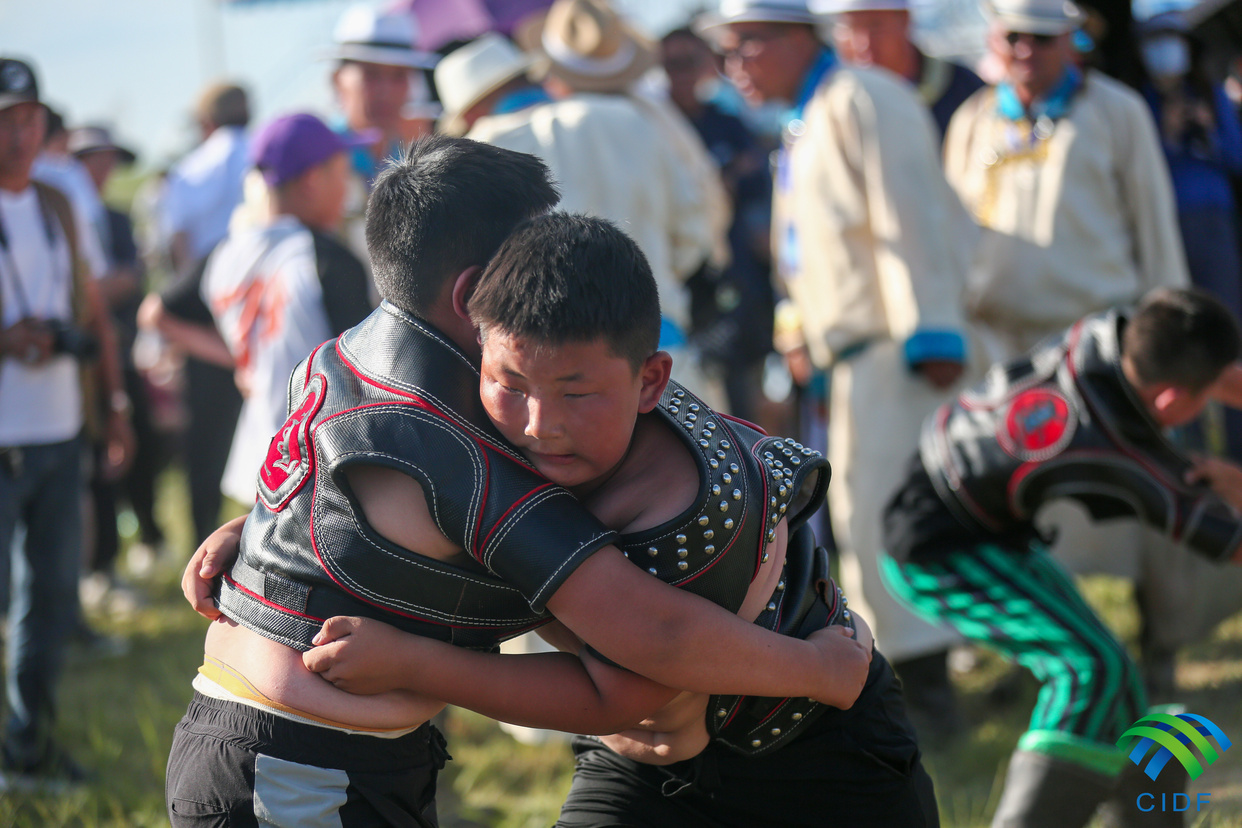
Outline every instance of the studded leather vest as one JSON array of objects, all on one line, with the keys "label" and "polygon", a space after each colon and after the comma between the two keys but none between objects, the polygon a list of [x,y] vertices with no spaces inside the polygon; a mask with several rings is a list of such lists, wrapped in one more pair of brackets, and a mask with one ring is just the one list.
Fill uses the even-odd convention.
[{"label": "studded leather vest", "polygon": [[1097,518],[1133,515],[1208,558],[1224,559],[1242,542],[1242,525],[1237,514],[1206,487],[1186,485],[1183,478],[1191,463],[1171,446],[1121,373],[1120,335],[1126,321],[1126,312],[1115,310],[1087,317],[1074,325],[1059,339],[1049,340],[1019,360],[993,367],[983,383],[942,407],[926,421],[920,443],[920,457],[940,498],[963,525],[988,536],[1028,530],[1036,509],[1050,499],[1066,497],[1079,501]]},{"label": "studded leather vest", "polygon": [[[338,614],[377,618],[406,631],[469,647],[487,649],[548,621],[542,605],[581,560],[616,539],[570,495],[541,476],[492,428],[479,401],[477,369],[432,326],[385,303],[361,324],[317,349],[296,371],[290,383],[290,417],[272,441],[258,480],[258,501],[245,525],[238,560],[220,582],[218,605],[231,618],[262,635],[304,651],[324,619]],[[460,564],[446,563],[391,544],[368,525],[349,490],[344,473],[353,464],[377,465],[408,473],[422,485],[432,515],[442,533],[465,551]]]},{"label": "studded leather vest", "polygon": [[[829,576],[828,553],[816,544],[806,521],[823,504],[829,477],[828,463],[821,454],[789,438],[769,437],[750,424],[717,413],[683,387],[671,382],[655,411],[679,433],[699,468],[700,492],[690,510],[661,526],[620,537],[621,547],[630,560],[665,581],[737,612],[760,566],[766,562],[778,522],[788,519],[789,539],[783,571],[773,595],[755,623],[780,633],[801,637],[830,624],[851,623],[845,600]],[[709,700],[707,720],[709,735],[739,753],[762,756],[795,738],[828,708],[806,698],[779,698],[713,695]]]}]

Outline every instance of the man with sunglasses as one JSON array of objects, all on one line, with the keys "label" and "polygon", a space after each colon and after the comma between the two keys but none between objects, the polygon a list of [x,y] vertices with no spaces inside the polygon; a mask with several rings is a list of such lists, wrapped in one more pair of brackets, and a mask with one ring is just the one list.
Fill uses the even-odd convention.
[{"label": "man with sunglasses", "polygon": [[966,291],[969,314],[979,323],[990,361],[1012,358],[1087,313],[1132,300],[1153,287],[1186,285],[1187,275],[1178,233],[1170,180],[1151,117],[1137,94],[1094,70],[1081,71],[1074,65],[1071,38],[1084,16],[1073,3],[1060,0],[995,0],[991,6],[990,54],[1004,73],[1000,83],[977,93],[962,106],[951,121],[945,143],[946,176],[984,231]]},{"label": "man with sunglasses", "polygon": [[910,711],[922,735],[949,736],[956,730],[957,717],[946,667],[946,650],[957,638],[914,617],[885,591],[875,565],[880,543],[880,507],[900,481],[901,457],[914,449],[922,419],[946,399],[963,372],[966,356],[961,299],[974,230],[943,177],[938,154],[938,135],[929,112],[908,82],[882,70],[843,66],[818,33],[819,18],[804,0],[722,0],[717,14],[699,25],[725,59],[725,72],[749,101],[783,101],[789,106],[775,185],[772,242],[778,272],[799,322],[793,337],[806,344],[788,353],[831,373],[832,395],[828,441],[834,479],[828,498],[847,592],[893,653],[892,661],[905,686]]}]

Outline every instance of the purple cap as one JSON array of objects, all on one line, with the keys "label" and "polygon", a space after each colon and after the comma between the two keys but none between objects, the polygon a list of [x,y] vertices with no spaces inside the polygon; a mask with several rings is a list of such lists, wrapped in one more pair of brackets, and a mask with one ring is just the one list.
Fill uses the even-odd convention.
[{"label": "purple cap", "polygon": [[356,147],[372,145],[377,139],[377,132],[339,134],[333,131],[314,115],[300,113],[279,117],[265,124],[253,138],[250,151],[251,163],[262,172],[268,184],[275,187],[285,184],[312,167],[325,161],[337,153]]}]

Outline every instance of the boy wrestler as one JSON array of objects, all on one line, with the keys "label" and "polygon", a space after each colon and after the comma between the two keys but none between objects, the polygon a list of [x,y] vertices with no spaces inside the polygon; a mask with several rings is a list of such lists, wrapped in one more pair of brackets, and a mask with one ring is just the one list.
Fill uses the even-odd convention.
[{"label": "boy wrestler", "polygon": [[1162,429],[1192,421],[1202,410],[1212,385],[1239,353],[1239,331],[1228,311],[1208,294],[1190,290],[1161,290],[1148,294],[1137,307],[1091,315],[1014,362],[993,366],[984,382],[930,416],[906,479],[886,508],[884,574],[888,588],[916,611],[1004,654],[1032,671],[1042,684],[1030,725],[1012,758],[993,826],[1082,826],[1106,799],[1118,825],[1182,825],[1181,814],[1139,814],[1134,803],[1139,792],[1180,792],[1186,780],[1166,768],[1156,782],[1143,777],[1115,745],[1122,732],[1146,711],[1142,681],[1125,648],[1094,613],[1036,535],[1030,518],[1045,500],[1066,496],[1080,501],[1097,519],[1133,514],[1211,559],[1241,561],[1242,522],[1222,497],[1196,479],[1229,491],[1220,469],[1183,459],[1164,438]]},{"label": "boy wrestler", "polygon": [[[545,477],[571,490],[604,524],[621,532],[620,545],[631,561],[655,573],[667,552],[682,570],[681,588],[710,596],[751,622],[764,614],[793,613],[801,595],[792,595],[795,547],[785,541],[822,502],[822,490],[809,506],[794,494],[817,477],[823,459],[811,452],[786,452],[787,441],[763,437],[748,425],[717,416],[669,380],[670,357],[657,349],[660,307],[649,268],[633,241],[606,220],[552,213],[516,229],[490,263],[468,305],[483,344],[481,395],[490,419]],[[920,826],[937,824],[935,802],[889,666],[877,652],[867,688],[849,711],[829,710],[791,738],[761,752],[725,733],[709,746],[708,720],[715,730],[728,702],[686,692],[634,729],[601,740],[577,739],[578,769],[559,826],[822,825],[826,812],[848,825]],[[361,693],[403,687],[520,724],[569,730],[608,684],[598,676],[606,668],[583,656],[593,682],[571,680],[572,669],[555,656],[495,656],[442,645],[366,619],[329,619],[318,647],[304,654],[307,665],[342,688]],[[772,501],[733,502],[720,484],[745,487],[754,479],[745,456],[733,458],[731,442],[750,448],[752,457],[789,458],[787,470],[773,475]],[[729,529],[702,520],[704,500],[713,512],[722,496],[737,521]],[[763,722],[763,739],[806,721],[800,713],[783,719],[779,712]],[[540,632],[575,653],[581,643],[545,626]],[[717,444],[732,472],[712,469]],[[734,526],[763,524],[757,539]],[[708,763],[716,770],[714,780],[700,772]],[[663,538],[675,539],[674,550],[661,547]],[[869,648],[869,632],[861,624],[859,633]],[[727,574],[732,590],[718,588]]]},{"label": "boy wrestler", "polygon": [[[290,417],[272,441],[259,475],[257,504],[245,523],[238,557],[218,584],[219,623],[211,624],[194,699],[174,738],[167,777],[170,818],[175,826],[227,813],[235,824],[306,823],[312,813],[352,825],[435,825],[434,779],[444,751],[427,721],[443,705],[406,692],[352,697],[304,669],[300,656],[326,619],[337,614],[382,618],[409,632],[483,650],[556,617],[604,654],[674,687],[801,696],[847,707],[865,684],[868,658],[857,643],[831,630],[800,640],[773,634],[637,571],[611,543],[615,536],[564,490],[548,482],[490,425],[478,400],[477,333],[464,312],[464,298],[482,267],[516,225],[556,203],[545,166],[528,156],[460,139],[434,138],[415,145],[377,179],[369,204],[368,241],[376,283],[386,302],[361,324],[317,349],[290,378]],[[631,707],[613,704],[580,711],[584,732],[608,732],[630,725],[665,702],[672,692],[657,687],[653,695],[624,694]],[[408,523],[427,530],[404,534],[388,523],[394,494]],[[610,681],[650,684],[622,671],[609,671]]]}]

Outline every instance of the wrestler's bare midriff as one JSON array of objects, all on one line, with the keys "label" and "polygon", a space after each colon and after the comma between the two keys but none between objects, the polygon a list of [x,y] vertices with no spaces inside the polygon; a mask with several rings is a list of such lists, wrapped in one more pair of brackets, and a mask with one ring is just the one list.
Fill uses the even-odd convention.
[{"label": "wrestler's bare midriff", "polygon": [[405,691],[393,691],[372,695],[356,695],[340,690],[304,666],[300,652],[262,636],[223,617],[212,623],[205,640],[205,654],[224,663],[241,675],[260,693],[272,701],[313,717],[348,727],[370,730],[389,730],[415,727],[427,721],[444,707],[442,703]]}]

